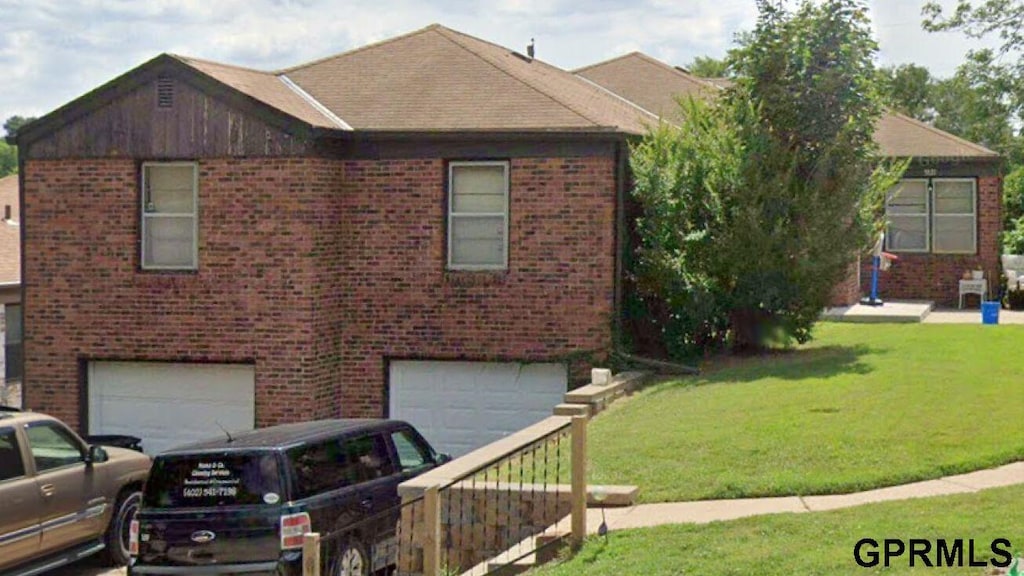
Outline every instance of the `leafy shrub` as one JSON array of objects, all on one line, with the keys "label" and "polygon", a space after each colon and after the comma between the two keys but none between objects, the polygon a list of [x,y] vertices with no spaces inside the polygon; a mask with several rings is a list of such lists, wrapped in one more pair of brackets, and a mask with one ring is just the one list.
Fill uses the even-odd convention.
[{"label": "leafy shrub", "polygon": [[1003,254],[1015,254],[1019,255],[1024,254],[1024,216],[1021,216],[1011,222],[1009,226],[1003,233]]}]

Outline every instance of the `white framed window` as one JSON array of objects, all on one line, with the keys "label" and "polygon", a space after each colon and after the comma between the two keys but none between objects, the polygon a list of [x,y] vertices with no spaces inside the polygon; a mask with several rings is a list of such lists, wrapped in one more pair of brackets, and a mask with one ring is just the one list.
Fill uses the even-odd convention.
[{"label": "white framed window", "polygon": [[975,180],[967,178],[904,179],[886,195],[886,216],[888,224],[886,238],[886,249],[895,252],[911,252],[945,254],[974,254],[977,248],[977,197]]},{"label": "white framed window", "polygon": [[449,163],[448,226],[448,269],[477,270],[506,269],[508,264],[509,192],[509,163],[505,161],[454,161]]},{"label": "white framed window", "polygon": [[929,245],[929,204],[928,181],[921,179],[906,179],[897,184],[886,196],[886,216],[889,224],[886,236],[886,249],[896,252],[927,252]]},{"label": "white framed window", "polygon": [[934,253],[971,254],[976,253],[976,204],[975,180],[971,179],[935,179],[932,186],[933,206],[933,228],[932,232],[933,242],[932,249]]},{"label": "white framed window", "polygon": [[147,162],[142,165],[141,222],[141,268],[149,270],[195,270],[197,266],[197,204],[198,170],[195,162]]}]

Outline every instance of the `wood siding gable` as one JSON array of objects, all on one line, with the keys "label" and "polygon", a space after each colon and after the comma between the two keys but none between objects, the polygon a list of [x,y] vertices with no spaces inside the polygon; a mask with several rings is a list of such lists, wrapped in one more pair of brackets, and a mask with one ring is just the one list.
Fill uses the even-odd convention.
[{"label": "wood siding gable", "polygon": [[313,148],[314,129],[309,125],[227,86],[169,56],[160,56],[32,123],[17,138],[24,159],[123,157],[146,159],[192,159],[204,157],[274,157],[307,155]]}]

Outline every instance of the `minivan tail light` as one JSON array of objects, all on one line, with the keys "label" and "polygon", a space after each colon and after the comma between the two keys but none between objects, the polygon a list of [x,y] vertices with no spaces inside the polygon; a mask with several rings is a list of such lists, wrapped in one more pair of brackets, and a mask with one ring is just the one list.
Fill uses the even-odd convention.
[{"label": "minivan tail light", "polygon": [[304,512],[302,513],[285,515],[280,517],[280,525],[281,547],[283,550],[292,549],[302,549],[304,534],[311,532],[311,520],[308,513]]},{"label": "minivan tail light", "polygon": [[139,536],[140,524],[138,520],[133,519],[130,523],[129,530],[129,535],[128,552],[130,557],[136,557],[139,552]]}]

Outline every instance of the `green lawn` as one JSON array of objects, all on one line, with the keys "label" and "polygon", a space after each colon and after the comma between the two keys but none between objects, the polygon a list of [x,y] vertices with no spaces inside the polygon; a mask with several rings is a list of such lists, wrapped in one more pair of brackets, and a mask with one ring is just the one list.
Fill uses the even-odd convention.
[{"label": "green lawn", "polygon": [[843,493],[985,468],[1024,459],[1024,327],[967,325],[860,325],[824,323],[818,326],[814,343],[768,357],[713,363],[703,376],[659,384],[617,403],[592,421],[589,431],[590,484],[638,484],[644,502],[782,495]]},{"label": "green lawn", "polygon": [[861,538],[873,538],[881,544],[885,538],[902,539],[905,546],[910,538],[932,540],[931,562],[935,562],[935,539],[963,539],[965,550],[969,539],[975,539],[975,559],[980,561],[1005,560],[992,554],[990,547],[994,539],[1005,538],[1016,556],[1024,555],[1024,487],[1016,486],[972,494],[877,504],[830,512],[765,516],[705,525],[673,525],[619,532],[612,530],[607,544],[599,538],[590,539],[578,554],[561,564],[545,567],[534,573],[538,576],[587,575],[613,575],[786,576],[898,574],[931,574],[980,576],[992,573],[993,567],[970,567],[965,556],[962,568],[927,568],[915,558],[916,567],[911,570],[907,554],[894,559],[889,569],[860,567],[854,560],[854,546]]}]

